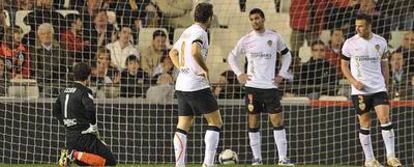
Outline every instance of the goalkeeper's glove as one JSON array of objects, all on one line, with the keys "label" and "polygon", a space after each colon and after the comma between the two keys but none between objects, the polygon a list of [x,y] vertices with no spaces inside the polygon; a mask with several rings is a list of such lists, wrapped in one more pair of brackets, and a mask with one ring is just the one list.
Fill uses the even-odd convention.
[{"label": "goalkeeper's glove", "polygon": [[93,125],[94,124],[88,124],[90,125],[89,128],[81,132],[81,134],[93,134],[98,136],[99,135],[98,133],[98,129],[97,124]]}]

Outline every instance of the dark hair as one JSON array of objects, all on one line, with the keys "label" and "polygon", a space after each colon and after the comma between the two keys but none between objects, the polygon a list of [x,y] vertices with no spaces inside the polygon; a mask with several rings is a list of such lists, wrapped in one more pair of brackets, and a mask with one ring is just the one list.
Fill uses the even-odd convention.
[{"label": "dark hair", "polygon": [[254,8],[249,12],[249,16],[253,15],[254,14],[259,14],[264,20],[265,18],[265,16],[263,11],[259,8]]},{"label": "dark hair", "polygon": [[232,71],[231,70],[227,70],[227,71],[222,72],[220,75],[224,77],[225,78],[226,78],[228,84],[239,84],[239,82],[238,82],[236,74]]},{"label": "dark hair", "polygon": [[372,23],[372,16],[365,14],[359,14],[358,16],[357,14],[356,20],[365,20],[367,24],[371,25]]},{"label": "dark hair", "polygon": [[213,8],[212,4],[206,3],[200,3],[195,7],[194,18],[195,22],[206,23],[213,15]]},{"label": "dark hair", "polygon": [[75,64],[75,66],[73,68],[73,76],[75,81],[83,81],[87,80],[90,75],[91,71],[91,70],[88,64],[83,62],[82,62]]},{"label": "dark hair", "polygon": [[71,24],[75,22],[76,22],[77,19],[81,19],[81,17],[77,14],[68,14],[65,18],[66,22],[66,26],[69,27],[71,27]]},{"label": "dark hair", "polygon": [[330,31],[330,36],[332,36],[335,31],[341,31],[344,35],[344,29],[342,28],[335,28]]},{"label": "dark hair", "polygon": [[153,35],[153,39],[154,39],[159,36],[162,37],[166,37],[166,35],[164,31],[160,30],[156,30],[155,32],[154,30],[152,37]]},{"label": "dark hair", "polygon": [[316,40],[311,43],[311,48],[312,48],[316,45],[324,45],[325,47],[325,43],[323,41],[319,40]]},{"label": "dark hair", "polygon": [[129,55],[126,60],[125,63],[125,65],[129,65],[127,64],[132,61],[138,62],[139,60],[137,56],[133,55]]}]

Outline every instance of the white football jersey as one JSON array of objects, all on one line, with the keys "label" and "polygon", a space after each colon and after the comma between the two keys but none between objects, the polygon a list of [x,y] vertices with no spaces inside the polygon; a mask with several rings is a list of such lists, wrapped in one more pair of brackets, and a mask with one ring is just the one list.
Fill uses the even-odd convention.
[{"label": "white football jersey", "polygon": [[382,73],[381,60],[383,56],[388,54],[388,49],[386,40],[382,37],[373,33],[372,38],[368,40],[361,37],[357,34],[350,38],[346,40],[344,44],[342,49],[342,53],[345,57],[350,58],[350,65],[352,76],[357,80],[361,82],[364,86],[363,90],[358,90],[352,85],[352,95],[360,95],[371,94],[384,91],[387,91],[383,74]]},{"label": "white football jersey", "polygon": [[204,61],[206,60],[208,48],[208,38],[207,33],[200,25],[194,24],[186,29],[181,35],[174,45],[173,48],[177,50],[179,54],[179,72],[176,83],[175,89],[181,91],[195,91],[211,87],[210,86],[208,80],[203,76],[201,76],[203,70],[195,60],[191,53],[193,41],[201,45],[201,53]]},{"label": "white football jersey", "polygon": [[[274,88],[278,88],[274,83],[276,63],[277,57],[277,53],[287,49],[287,47],[280,35],[276,32],[266,29],[264,33],[259,33],[255,31],[250,32],[239,40],[235,48],[231,52],[230,54],[237,57],[241,55],[245,55],[248,64],[247,69],[247,75],[250,75],[250,81],[246,81],[245,86],[250,87],[265,89]],[[236,75],[238,76],[244,72],[239,69],[232,68]]]}]

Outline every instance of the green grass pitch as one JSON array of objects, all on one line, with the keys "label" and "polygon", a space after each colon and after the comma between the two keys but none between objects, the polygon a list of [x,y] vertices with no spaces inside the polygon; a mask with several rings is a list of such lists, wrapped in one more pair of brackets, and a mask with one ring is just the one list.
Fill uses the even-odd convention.
[{"label": "green grass pitch", "polygon": [[[58,165],[54,164],[0,164],[0,167],[45,167],[55,167]],[[171,164],[119,164],[118,167],[172,167],[175,165]],[[353,166],[333,165],[295,165],[298,167],[356,167],[358,166]],[[244,164],[240,164],[238,165],[220,165],[217,167],[243,167],[250,166],[252,165]],[[200,164],[189,164],[188,167],[199,167],[202,165]],[[260,167],[277,167],[277,165],[263,165]],[[75,166],[77,165],[73,165],[71,166]]]}]

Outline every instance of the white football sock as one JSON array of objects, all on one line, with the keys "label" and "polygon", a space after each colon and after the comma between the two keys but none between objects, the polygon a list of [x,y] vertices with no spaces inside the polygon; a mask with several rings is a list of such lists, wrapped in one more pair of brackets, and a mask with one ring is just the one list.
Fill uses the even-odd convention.
[{"label": "white football sock", "polygon": [[392,123],[390,122],[391,123],[383,124],[381,125],[382,131],[382,135],[385,145],[386,149],[387,157],[394,157],[395,155],[395,139],[394,132],[392,127]]},{"label": "white football sock", "polygon": [[272,132],[274,132],[274,137],[278,152],[279,157],[279,161],[282,160],[284,160],[287,156],[287,143],[286,132],[284,128],[282,127],[284,129],[276,129]]},{"label": "white football sock", "polygon": [[254,159],[258,159],[262,160],[261,151],[261,136],[260,132],[250,132],[248,133],[250,141],[250,146],[252,150]]},{"label": "white football sock", "polygon": [[219,138],[220,132],[216,130],[207,130],[205,136],[205,142],[206,146],[205,151],[204,164],[210,166],[214,165],[214,160],[216,152],[217,147],[219,142]]},{"label": "white football sock", "polygon": [[185,166],[186,154],[187,135],[182,132],[178,131],[179,132],[175,132],[173,143],[174,143],[175,154],[176,162],[176,167],[178,167]]},{"label": "white football sock", "polygon": [[375,159],[372,145],[371,141],[371,137],[369,131],[370,133],[369,129],[361,128],[359,135],[360,142],[364,152],[365,158],[366,161],[370,161]]}]

